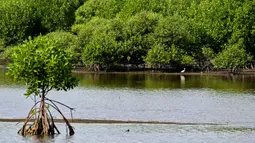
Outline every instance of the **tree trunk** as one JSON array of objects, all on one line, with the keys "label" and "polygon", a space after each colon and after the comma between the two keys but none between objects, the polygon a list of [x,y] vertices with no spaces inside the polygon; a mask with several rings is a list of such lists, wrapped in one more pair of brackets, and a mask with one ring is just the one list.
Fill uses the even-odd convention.
[{"label": "tree trunk", "polygon": [[[47,106],[51,106],[51,107],[59,112],[63,118],[67,125],[69,130],[69,135],[73,135],[74,133],[73,127],[71,126],[69,122],[64,116],[55,103],[57,103],[63,105],[65,105],[61,103],[53,100],[51,100],[45,97],[45,92],[42,92],[41,99],[41,100],[35,103],[35,104],[31,109],[22,128],[18,131],[22,136],[31,135],[42,136],[40,137],[49,136],[54,136],[55,134],[55,129],[59,135],[60,133],[54,123],[54,120],[52,115],[50,111]],[[34,116],[34,114],[37,114],[38,112],[38,116],[37,117],[32,124],[28,124]],[[51,102],[52,104],[47,103],[45,102],[46,100]],[[37,103],[38,104],[40,104],[39,108],[36,108]],[[73,108],[69,108],[72,109],[73,111]]]}]

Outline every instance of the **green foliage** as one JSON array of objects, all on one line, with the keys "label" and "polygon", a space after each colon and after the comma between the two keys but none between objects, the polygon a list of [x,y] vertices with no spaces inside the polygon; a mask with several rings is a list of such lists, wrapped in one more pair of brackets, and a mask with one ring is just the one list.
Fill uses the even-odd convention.
[{"label": "green foliage", "polygon": [[146,62],[151,65],[168,64],[173,64],[171,65],[180,64],[186,65],[195,63],[194,62],[194,58],[185,53],[185,51],[177,47],[173,44],[172,44],[170,48],[165,45],[159,44],[158,45],[154,45],[148,52],[147,56],[146,57]]},{"label": "green foliage", "polygon": [[113,65],[119,63],[130,63],[135,64],[139,63],[144,62],[144,58],[150,48],[153,44],[152,35],[157,24],[157,22],[160,17],[160,15],[148,12],[142,12],[138,14],[125,21],[120,20],[117,18],[109,20],[107,19],[96,17],[92,19],[86,24],[80,24],[73,26],[73,32],[77,33],[79,38],[81,47],[84,47],[84,51],[82,55],[83,63],[87,65],[92,64]]},{"label": "green foliage", "polygon": [[101,18],[94,18],[89,22],[85,24],[81,25],[77,25],[73,27],[73,31],[77,32],[81,43],[80,44],[83,48],[82,59],[83,63],[87,65],[93,64],[112,65],[117,62],[118,62],[121,56],[121,52],[120,54],[121,49],[119,45],[119,40],[121,40],[121,22],[117,19],[109,20]]},{"label": "green foliage", "polygon": [[230,38],[233,31],[233,26],[235,22],[233,22],[233,20],[236,14],[236,9],[238,9],[242,3],[243,2],[232,0],[220,0],[222,1],[214,0],[206,0],[198,2],[194,1],[193,2],[192,7],[188,10],[189,14],[189,17],[193,17],[191,18],[197,23],[203,27],[209,37],[211,37],[210,41],[207,41],[207,45],[214,49],[214,51],[218,52],[222,50],[222,45],[226,44]]},{"label": "green foliage", "polygon": [[160,13],[160,14],[164,13],[167,9],[167,0],[123,0],[123,5],[121,11],[117,14],[117,18],[118,17],[125,20],[126,19],[137,14],[142,12],[143,11],[148,11],[154,13]]},{"label": "green foliage", "polygon": [[103,18],[108,19],[114,18],[116,15],[120,10],[122,5],[122,1],[120,0],[87,0],[76,12],[76,24],[81,24],[86,23],[92,19],[94,16]]},{"label": "green foliage", "polygon": [[240,68],[246,65],[248,61],[249,61],[253,58],[252,57],[246,54],[246,50],[244,49],[243,40],[244,39],[240,39],[238,42],[233,45],[231,45],[227,46],[225,50],[224,50],[215,57],[213,64],[218,68],[224,68],[235,69]]},{"label": "green foliage", "polygon": [[10,47],[6,47],[4,51],[5,52],[0,53],[0,60],[11,60],[11,54],[13,53],[14,47],[8,46]]},{"label": "green foliage", "polygon": [[5,43],[3,39],[0,39],[0,56],[1,54],[4,50],[4,45]]},{"label": "green foliage", "polygon": [[194,58],[188,55],[183,49],[179,48],[174,44],[172,44],[170,48],[170,52],[171,62],[173,64],[185,64],[183,65],[193,64],[194,62]]},{"label": "green foliage", "polygon": [[[202,69],[206,66],[211,66],[212,59],[221,59],[219,61],[228,63],[229,58],[219,58],[235,47],[242,47],[241,49],[245,50],[246,55],[255,55],[255,50],[254,46],[255,42],[255,2],[250,0],[187,0],[86,0],[42,0],[38,1],[16,0],[0,0],[0,53],[6,57],[11,50],[2,53],[7,47],[18,44],[24,40],[29,36],[35,37],[42,34],[58,41],[60,46],[73,54],[75,63],[82,61],[85,65],[96,64],[107,66],[123,64],[130,64],[135,65],[142,64],[146,62],[150,64],[169,64],[177,67],[181,64],[192,66],[198,66]],[[72,30],[73,33],[61,32],[54,31],[67,31]],[[239,67],[244,64],[242,60],[238,60],[240,63]],[[221,66],[227,68],[235,66]]]},{"label": "green foliage", "polygon": [[180,15],[185,16],[190,13],[188,11],[191,7],[192,2],[199,2],[196,0],[168,0],[167,2],[167,6],[169,7],[167,7],[165,15],[167,16]]},{"label": "green foliage", "polygon": [[41,34],[45,34],[52,31],[57,30],[69,30],[71,26],[75,20],[75,11],[81,3],[79,0],[41,0],[37,1],[19,0],[0,0],[0,46],[5,47],[11,45],[15,45],[20,43],[24,40],[29,36],[33,37]]},{"label": "green foliage", "polygon": [[71,59],[72,61],[72,55],[68,51],[64,50],[58,42],[47,37],[40,36],[32,40],[31,37],[21,45],[16,47],[12,55],[13,63],[9,64],[9,69],[8,74],[15,79],[24,82],[29,86],[25,95],[28,97],[32,94],[45,96],[49,91],[53,89],[60,90],[68,90],[74,88],[77,84],[77,80],[73,77],[71,72],[72,68]]},{"label": "green foliage", "polygon": [[129,57],[131,58],[127,61],[123,61],[133,64],[137,64],[142,63],[144,62],[144,58],[147,54],[148,50],[153,46],[155,41],[153,35],[154,32],[159,20],[162,16],[157,14],[149,12],[143,11],[131,17],[124,23],[123,33],[123,37],[124,39],[122,43],[122,47],[128,52],[125,55],[125,57]]},{"label": "green foliage", "polygon": [[194,58],[191,56],[187,55],[183,55],[182,57],[181,64],[187,65],[194,64]]},{"label": "green foliage", "polygon": [[206,57],[211,59],[214,58],[215,54],[211,48],[203,47],[202,50],[202,54]]},{"label": "green foliage", "polygon": [[165,49],[167,48],[162,45],[158,44],[156,45],[155,45],[149,50],[147,55],[146,57],[146,61],[149,65],[162,64],[169,64],[170,62],[170,52]]},{"label": "green foliage", "polygon": [[37,16],[36,20],[37,20],[39,25],[36,26],[40,27],[40,28],[39,32],[48,33],[46,32],[51,32],[55,30],[69,30],[72,24],[74,23],[75,19],[75,13],[76,9],[80,6],[80,1],[78,0],[39,0],[41,1],[37,1],[33,2],[34,7],[36,8],[35,15]]},{"label": "green foliage", "polygon": [[168,16],[170,17],[165,17],[159,20],[158,26],[156,27],[155,32],[155,36],[158,42],[162,43],[170,47],[173,44],[177,45],[182,48],[184,48],[187,42],[189,34],[188,33],[188,22],[184,19],[183,19],[179,16]]},{"label": "green foliage", "polygon": [[202,49],[202,53],[201,53],[199,61],[200,60],[201,60],[199,64],[200,64],[201,68],[206,69],[208,71],[212,66],[212,61],[215,57],[215,53],[214,53],[213,49],[207,47],[203,47]]},{"label": "green foliage", "polygon": [[85,47],[85,45],[89,43],[92,38],[92,36],[97,36],[93,33],[99,33],[103,32],[102,29],[102,27],[105,27],[109,21],[110,20],[103,19],[105,18],[94,17],[92,20],[85,24],[81,24],[75,25],[72,27],[72,31],[78,35],[79,41],[80,46]]},{"label": "green foliage", "polygon": [[21,42],[28,36],[32,26],[33,26],[33,16],[34,10],[31,6],[31,3],[27,1],[21,0],[6,0],[8,1],[1,0],[0,3],[0,36],[1,46],[4,47]]},{"label": "green foliage", "polygon": [[252,53],[253,56],[255,53],[254,45],[255,43],[255,35],[254,31],[255,19],[255,12],[254,14],[255,8],[255,3],[254,1],[246,0],[246,1],[242,3],[242,5],[237,8],[234,19],[233,20],[233,32],[231,36],[230,43],[236,43],[241,37],[244,41],[243,44],[245,45],[246,51]]},{"label": "green foliage", "polygon": [[74,63],[80,62],[82,49],[81,50],[81,46],[80,48],[78,41],[79,43],[78,37],[69,32],[59,31],[55,32],[52,32],[46,35],[45,36],[52,40],[56,41],[60,48],[64,48],[62,49],[65,50],[71,53],[72,54],[73,60],[72,62],[76,62]]}]

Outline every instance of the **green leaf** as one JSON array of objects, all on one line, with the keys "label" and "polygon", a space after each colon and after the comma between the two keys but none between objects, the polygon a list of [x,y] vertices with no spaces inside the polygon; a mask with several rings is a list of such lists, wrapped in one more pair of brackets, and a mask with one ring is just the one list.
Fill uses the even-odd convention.
[{"label": "green leaf", "polygon": [[[13,62],[8,65],[12,70],[8,70],[8,75],[18,80],[25,82],[28,87],[27,91],[24,95],[28,98],[29,96],[33,94],[35,95],[46,96],[47,91],[54,89],[62,90],[66,91],[74,87],[78,84],[77,80],[73,77],[72,72],[73,67],[71,62],[73,58],[69,52],[64,49],[53,39],[46,36],[40,36],[38,37],[27,41],[22,45],[17,46],[14,51],[12,55]],[[59,57],[52,60],[47,60],[52,57]],[[39,50],[41,52],[35,52]],[[21,54],[25,52],[27,54]]]}]

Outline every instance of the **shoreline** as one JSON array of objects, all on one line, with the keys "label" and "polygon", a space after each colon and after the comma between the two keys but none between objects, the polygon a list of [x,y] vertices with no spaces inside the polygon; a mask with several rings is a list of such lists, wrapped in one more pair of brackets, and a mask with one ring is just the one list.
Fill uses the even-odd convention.
[{"label": "shoreline", "polygon": [[71,71],[74,73],[81,74],[143,74],[160,75],[198,75],[202,76],[204,75],[209,76],[207,75],[216,76],[227,76],[244,75],[250,75],[254,76],[255,74],[255,69],[251,69],[249,70],[245,70],[236,74],[229,73],[227,70],[216,71],[204,72],[190,72],[188,71],[184,73],[170,72],[151,71],[124,71],[126,72],[112,71],[108,72],[104,71],[95,72],[91,71],[81,70],[75,70]]},{"label": "shoreline", "polygon": [[[69,119],[67,120],[71,123],[75,123],[92,124],[155,124],[178,125],[228,125],[226,124],[208,123],[202,123],[184,122],[174,122],[156,121],[142,121],[126,120],[128,121],[122,120],[107,120],[89,119]],[[26,120],[24,119],[19,118],[15,119],[5,118],[0,118],[0,122],[23,122]],[[59,123],[64,123],[64,120],[62,119],[54,119],[54,122]],[[34,119],[33,119],[29,122],[34,121]]]},{"label": "shoreline", "polygon": [[[108,71],[110,72],[102,71],[96,72],[92,71],[88,71],[85,69],[76,69],[72,70],[73,73],[82,74],[143,74],[160,75],[197,75],[204,76],[202,75],[209,76],[226,76],[245,75],[250,76],[248,75],[254,76],[255,74],[255,69],[250,69],[244,70],[241,72],[234,74],[231,73],[227,70],[212,71],[206,72],[190,72],[188,71],[184,73],[172,72],[168,72],[154,71],[150,70],[140,71]],[[7,69],[5,65],[0,65],[0,69]]]}]

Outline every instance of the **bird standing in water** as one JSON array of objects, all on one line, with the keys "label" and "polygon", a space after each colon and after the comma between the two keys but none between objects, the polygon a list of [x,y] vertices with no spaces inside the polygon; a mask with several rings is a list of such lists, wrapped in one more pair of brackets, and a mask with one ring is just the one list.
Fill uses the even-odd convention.
[{"label": "bird standing in water", "polygon": [[179,73],[184,73],[185,71],[185,67],[184,69]]}]

